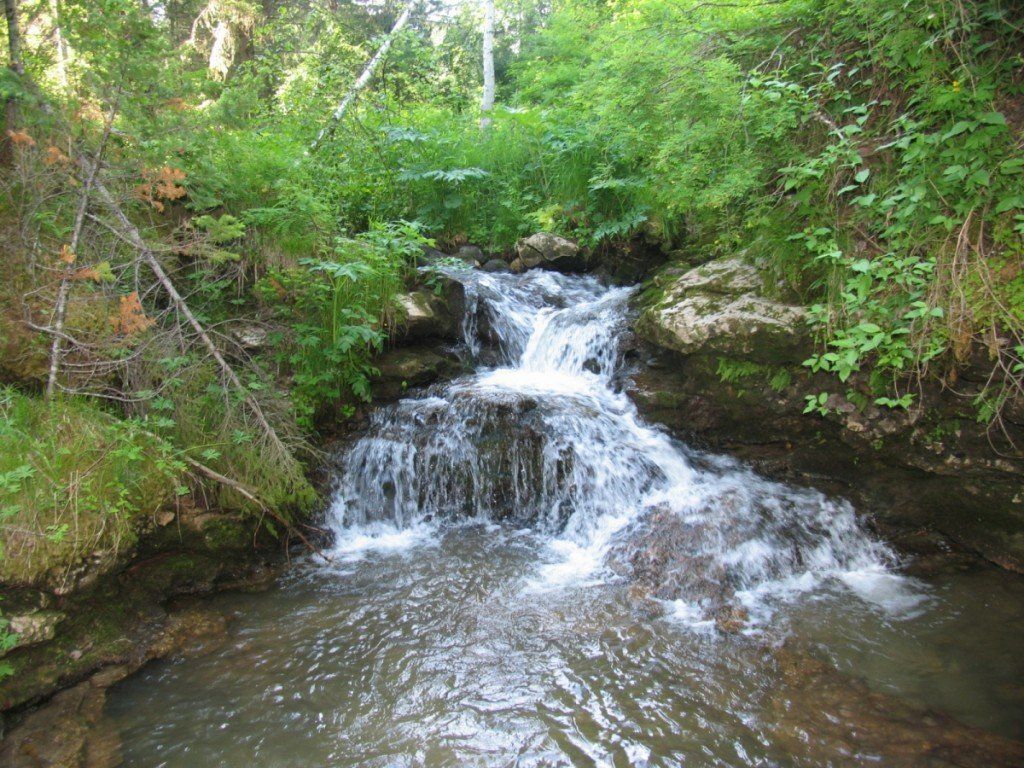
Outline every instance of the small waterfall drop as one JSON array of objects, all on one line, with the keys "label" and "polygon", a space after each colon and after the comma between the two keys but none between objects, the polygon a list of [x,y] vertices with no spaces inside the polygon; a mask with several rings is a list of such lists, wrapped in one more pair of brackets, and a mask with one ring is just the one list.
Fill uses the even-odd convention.
[{"label": "small waterfall drop", "polygon": [[595,578],[607,572],[606,559],[628,529],[652,514],[670,514],[685,531],[685,546],[695,568],[694,588],[677,607],[681,613],[702,622],[710,608],[703,590],[712,581],[755,613],[767,598],[808,591],[830,579],[843,582],[870,600],[894,592],[878,585],[891,579],[892,553],[863,530],[849,505],[814,492],[769,482],[729,460],[705,456],[699,462],[663,431],[645,423],[618,384],[622,371],[622,341],[629,327],[628,301],[634,289],[602,286],[596,278],[534,271],[519,275],[472,272],[451,273],[465,285],[466,307],[463,330],[467,347],[477,360],[490,355],[496,364],[376,411],[367,434],[346,453],[330,513],[340,550],[364,546],[402,546],[442,522],[469,520],[527,526],[547,536],[551,557],[540,564],[536,585],[549,586]]}]

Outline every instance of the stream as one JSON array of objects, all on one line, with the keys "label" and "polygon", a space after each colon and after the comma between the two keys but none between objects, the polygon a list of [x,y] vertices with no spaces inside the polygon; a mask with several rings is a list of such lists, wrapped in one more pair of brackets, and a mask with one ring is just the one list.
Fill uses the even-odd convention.
[{"label": "stream", "polygon": [[[1011,765],[1024,758],[1013,740],[1024,738],[1024,591],[1019,580],[982,568],[949,568],[925,578],[908,577],[897,553],[869,532],[849,502],[767,480],[732,460],[692,450],[643,420],[625,392],[632,288],[606,287],[596,279],[534,270],[523,275],[458,272],[467,294],[463,336],[476,371],[376,410],[365,433],[340,455],[328,520],[335,539],[328,552],[293,565],[267,593],[217,596],[210,602],[233,618],[228,642],[197,658],[156,662],[111,689],[105,715],[120,733],[124,762],[130,766],[633,766]],[[667,541],[684,545],[670,569],[656,551]]]}]

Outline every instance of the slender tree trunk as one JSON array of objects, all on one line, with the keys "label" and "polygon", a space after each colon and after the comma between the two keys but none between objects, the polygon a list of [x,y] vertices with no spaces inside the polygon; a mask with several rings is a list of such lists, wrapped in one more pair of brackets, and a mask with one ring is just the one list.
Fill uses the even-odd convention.
[{"label": "slender tree trunk", "polygon": [[361,90],[367,85],[380,63],[392,44],[397,34],[406,24],[410,16],[415,0],[411,0],[407,5],[384,40],[381,46],[367,64],[363,71],[335,109],[328,122],[321,130],[310,146],[307,154],[315,151],[325,138],[331,134]]},{"label": "slender tree trunk", "polygon": [[494,40],[493,30],[494,22],[494,0],[484,0],[483,53],[483,92],[481,106],[482,117],[480,123],[482,128],[487,128],[491,122],[490,113],[494,106],[495,92],[495,82],[493,48]]},{"label": "slender tree trunk", "polygon": [[58,82],[66,95],[69,87],[69,81],[67,69],[68,63],[68,47],[63,32],[61,18],[60,0],[50,0],[50,7],[54,22],[54,43],[56,51],[56,59]]},{"label": "slender tree trunk", "polygon": [[[71,286],[70,280],[74,263],[69,263],[64,268],[58,293],[53,324],[53,339],[51,343],[50,361],[45,396],[47,400],[52,399],[56,386],[62,352],[62,345],[64,337],[63,329],[66,315],[66,308]],[[78,245],[83,227],[90,194],[112,128],[115,113],[112,109],[106,122],[102,139],[100,145],[84,183],[77,211],[69,247],[71,255],[77,254]]]},{"label": "slender tree trunk", "polygon": [[[21,33],[18,18],[18,0],[4,0],[4,9],[7,27],[9,55],[8,67],[19,81],[24,73],[24,69],[21,52]],[[9,132],[16,131],[20,123],[20,112],[16,97],[12,96],[5,101],[5,129]],[[9,136],[0,137],[0,164],[9,165],[13,160],[13,143]]]}]

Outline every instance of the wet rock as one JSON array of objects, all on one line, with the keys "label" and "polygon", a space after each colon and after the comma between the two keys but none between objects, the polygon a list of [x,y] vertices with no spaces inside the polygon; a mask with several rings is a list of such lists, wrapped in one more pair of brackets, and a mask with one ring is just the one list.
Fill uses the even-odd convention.
[{"label": "wet rock", "polygon": [[618,540],[609,551],[606,562],[614,572],[632,582],[634,595],[644,594],[659,600],[683,600],[704,605],[712,615],[723,608],[729,596],[728,575],[718,557],[707,553],[710,530],[705,523],[690,521],[666,507],[659,507],[644,514],[619,535]]},{"label": "wet rock", "polygon": [[110,768],[121,764],[120,741],[115,730],[103,722],[102,715],[108,686],[122,677],[120,668],[111,668],[88,680],[58,694],[43,707],[29,714],[0,744],[0,765],[11,768]]},{"label": "wet rock", "polygon": [[430,266],[442,260],[450,258],[447,254],[435,248],[428,246],[423,246],[421,254],[417,256],[417,266]]},{"label": "wet rock", "polygon": [[374,397],[380,400],[389,400],[399,398],[410,387],[427,385],[452,374],[458,370],[458,363],[450,357],[443,356],[431,348],[405,348],[389,350],[379,357],[377,365],[380,375],[374,386]]},{"label": "wet rock", "polygon": [[867,764],[890,765],[902,768],[931,768],[935,766],[957,766],[961,768],[1006,768],[1024,765],[1024,744],[965,724],[944,713],[925,710],[896,697],[873,691],[862,681],[843,674],[821,661],[785,646],[774,653],[780,684],[774,686],[765,707],[766,731],[780,753],[812,765],[857,766]]},{"label": "wet rock", "polygon": [[454,253],[454,257],[474,266],[479,266],[486,260],[482,249],[474,245],[463,245]]},{"label": "wet rock", "polygon": [[483,264],[482,269],[487,272],[495,273],[511,271],[510,270],[509,264],[502,259],[494,258],[495,259],[490,259]]},{"label": "wet rock", "polygon": [[[578,245],[570,240],[550,233],[540,232],[519,241],[516,246],[516,253],[522,269],[541,268],[565,272],[574,272],[585,268],[586,260]],[[517,271],[513,261],[512,271]]]},{"label": "wet rock", "polygon": [[170,615],[164,629],[149,646],[145,653],[149,659],[164,658],[181,655],[201,655],[211,652],[221,645],[227,639],[227,620],[225,616],[215,611],[201,608],[192,608]]},{"label": "wet rock", "polygon": [[[49,641],[54,638],[58,625],[67,617],[62,612],[47,610],[40,610],[10,617],[7,630],[16,635],[15,644],[11,650]],[[5,653],[0,651],[0,657]]]},{"label": "wet rock", "polygon": [[434,292],[425,290],[417,290],[399,296],[397,301],[402,310],[403,317],[400,321],[400,338],[414,340],[434,337],[439,338],[451,335],[453,321],[445,300]]},{"label": "wet rock", "polygon": [[520,274],[526,271],[527,267],[521,258],[516,257],[511,261],[509,265],[509,269],[512,273],[516,274]]},{"label": "wet rock", "polygon": [[806,311],[800,307],[766,298],[763,278],[756,268],[737,257],[713,261],[674,277],[663,277],[664,291],[644,309],[637,325],[638,332],[648,341],[682,354],[715,352],[731,357],[768,362],[797,362],[807,356],[810,345]]},{"label": "wet rock", "polygon": [[721,632],[727,634],[734,634],[740,632],[746,627],[749,620],[749,614],[747,610],[741,606],[735,605],[725,605],[715,615],[715,626]]},{"label": "wet rock", "polygon": [[[867,376],[855,375],[842,385],[825,373],[813,373],[799,363],[813,351],[799,308],[765,298],[766,285],[755,268],[737,259],[724,259],[695,268],[666,267],[649,281],[639,303],[637,366],[627,390],[645,418],[664,425],[689,444],[733,454],[773,478],[810,485],[851,498],[861,511],[873,515],[877,525],[897,535],[926,527],[1008,569],[1024,572],[1024,498],[1019,477],[1024,476],[1024,428],[1004,419],[1005,436],[979,422],[971,399],[979,394],[983,375],[962,373],[955,394],[937,382],[922,381],[915,384],[916,407],[905,411],[877,407]],[[829,391],[824,413],[804,413],[807,396]]]}]

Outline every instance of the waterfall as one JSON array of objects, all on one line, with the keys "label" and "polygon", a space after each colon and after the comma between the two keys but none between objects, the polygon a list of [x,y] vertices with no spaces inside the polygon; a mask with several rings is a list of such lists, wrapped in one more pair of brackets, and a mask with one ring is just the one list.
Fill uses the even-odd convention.
[{"label": "waterfall", "polygon": [[546,537],[550,556],[537,566],[539,586],[602,577],[609,554],[635,524],[656,512],[669,515],[686,530],[685,545],[699,575],[694,592],[680,609],[701,618],[707,602],[700,589],[712,581],[751,608],[767,597],[802,592],[837,579],[870,598],[894,561],[892,553],[863,530],[849,504],[814,492],[767,481],[732,461],[715,457],[696,457],[662,430],[645,423],[619,385],[622,375],[622,341],[628,329],[631,288],[605,287],[596,278],[534,271],[521,275],[453,272],[464,284],[467,299],[463,330],[466,346],[478,360],[494,360],[494,364],[376,411],[368,430],[344,455],[330,514],[332,526],[340,541],[351,543],[352,535],[386,545],[429,527],[466,520],[526,526]]}]

